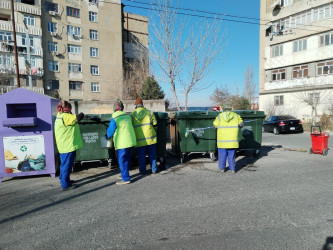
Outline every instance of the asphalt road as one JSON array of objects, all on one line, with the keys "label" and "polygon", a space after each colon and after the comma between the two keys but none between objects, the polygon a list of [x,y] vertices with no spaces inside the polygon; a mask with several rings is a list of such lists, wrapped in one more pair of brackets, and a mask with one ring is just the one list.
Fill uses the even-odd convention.
[{"label": "asphalt road", "polygon": [[61,192],[58,180],[47,176],[6,179],[0,184],[0,249],[332,249],[333,239],[333,191],[332,187],[333,171],[333,153],[329,152],[327,156],[307,153],[299,148],[309,149],[309,134],[279,135],[264,133],[262,147],[259,158],[255,158],[250,154],[237,156],[238,173],[233,174],[229,171],[222,173],[217,169],[217,162],[211,163],[208,156],[193,155],[187,163],[180,165],[177,158],[168,157],[167,162],[169,169],[156,175],[150,175],[143,178],[137,174],[137,169],[130,170],[133,182],[128,185],[119,186],[115,185],[119,172],[105,167],[95,168],[72,174],[72,178],[81,186],[74,190]]}]

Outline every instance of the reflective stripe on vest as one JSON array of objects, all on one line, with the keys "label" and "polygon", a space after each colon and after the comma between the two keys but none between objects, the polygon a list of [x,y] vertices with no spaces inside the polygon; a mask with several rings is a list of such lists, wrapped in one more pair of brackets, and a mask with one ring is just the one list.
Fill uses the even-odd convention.
[{"label": "reflective stripe on vest", "polygon": [[150,123],[147,123],[134,126],[134,128],[145,126],[149,125],[153,125],[151,121]]},{"label": "reflective stripe on vest", "polygon": [[157,138],[157,136],[153,136],[151,137],[139,139],[136,140],[138,141],[143,141],[144,140]]}]

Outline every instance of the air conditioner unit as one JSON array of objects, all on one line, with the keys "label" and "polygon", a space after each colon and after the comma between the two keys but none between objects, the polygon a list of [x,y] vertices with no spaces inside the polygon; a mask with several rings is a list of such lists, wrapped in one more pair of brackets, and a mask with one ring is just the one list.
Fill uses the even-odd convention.
[{"label": "air conditioner unit", "polygon": [[52,53],[51,51],[52,55],[59,55],[58,51],[52,51]]},{"label": "air conditioner unit", "polygon": [[51,36],[55,36],[53,37],[57,36],[57,32],[50,32]]},{"label": "air conditioner unit", "polygon": [[49,11],[49,13],[48,11],[49,15],[53,16],[57,15],[57,12],[55,11]]}]

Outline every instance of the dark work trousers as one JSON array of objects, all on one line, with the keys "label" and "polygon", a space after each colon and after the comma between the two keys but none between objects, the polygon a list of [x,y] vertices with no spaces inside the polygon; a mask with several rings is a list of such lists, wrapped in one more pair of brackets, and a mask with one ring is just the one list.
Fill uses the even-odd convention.
[{"label": "dark work trousers", "polygon": [[71,186],[70,178],[70,174],[72,170],[72,166],[73,167],[76,154],[76,151],[72,151],[74,152],[64,153],[60,153],[60,163],[61,161],[60,168],[60,174],[59,179],[61,184],[61,188],[66,188],[70,186]]},{"label": "dark work trousers", "polygon": [[139,165],[139,170],[141,174],[145,174],[146,172],[146,163],[145,159],[146,155],[146,148],[148,151],[149,159],[152,172],[155,173],[157,172],[156,150],[156,144],[151,144],[153,145],[141,146],[143,147],[138,147],[137,150]]},{"label": "dark work trousers", "polygon": [[234,171],[236,171],[235,165],[235,158],[236,148],[218,148],[218,163],[219,169],[223,170],[224,169],[226,168],[226,161],[228,157],[229,170]]},{"label": "dark work trousers", "polygon": [[118,149],[117,151],[117,155],[119,167],[121,172],[121,176],[123,181],[130,181],[131,179],[129,173],[129,169],[131,157],[131,152],[132,154],[133,147],[129,147],[131,148]]}]

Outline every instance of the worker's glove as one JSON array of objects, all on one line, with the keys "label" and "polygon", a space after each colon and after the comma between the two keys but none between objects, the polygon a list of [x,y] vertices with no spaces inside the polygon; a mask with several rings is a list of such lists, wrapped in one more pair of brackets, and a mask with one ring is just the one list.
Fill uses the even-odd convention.
[{"label": "worker's glove", "polygon": [[76,115],[76,118],[78,122],[82,120],[84,116],[84,113],[80,112],[82,113],[78,113],[80,114]]},{"label": "worker's glove", "polygon": [[239,124],[238,127],[240,128],[244,127],[245,123],[243,122]]},{"label": "worker's glove", "polygon": [[108,140],[109,139],[107,135],[108,134],[105,134],[105,138]]}]

